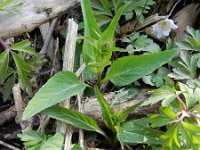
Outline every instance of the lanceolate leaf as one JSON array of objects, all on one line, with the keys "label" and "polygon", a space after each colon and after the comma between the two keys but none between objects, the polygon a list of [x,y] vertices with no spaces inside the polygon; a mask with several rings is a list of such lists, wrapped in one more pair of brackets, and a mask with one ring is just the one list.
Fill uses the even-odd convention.
[{"label": "lanceolate leaf", "polygon": [[85,130],[97,132],[103,135],[104,135],[103,131],[101,130],[93,119],[85,115],[80,113],[73,110],[72,110],[58,106],[55,106],[48,108],[41,112],[44,114],[50,117],[67,123],[77,127]]},{"label": "lanceolate leaf", "polygon": [[178,54],[179,50],[174,49],[172,50],[167,50],[162,52],[145,55],[137,56],[129,56],[117,59],[116,62],[115,60],[111,66],[111,68],[109,74],[103,79],[102,83],[103,83],[108,80],[111,80],[114,84],[118,86],[122,86],[127,85],[151,73],[155,70],[171,60],[172,58]]},{"label": "lanceolate leaf", "polygon": [[[94,16],[94,14],[91,8],[90,0],[81,0],[81,5],[83,14],[84,22],[84,35],[85,37],[89,37],[97,40],[101,34],[101,32],[96,22],[96,20]],[[84,40],[83,49],[83,54],[84,62],[85,62],[87,66],[87,64],[93,62],[97,62],[98,53],[97,49],[93,48],[93,46],[86,40]]]},{"label": "lanceolate leaf", "polygon": [[130,113],[133,111],[143,103],[145,101],[142,101],[134,105],[129,107],[122,112],[120,113],[120,117],[121,121],[125,121],[129,114]]},{"label": "lanceolate leaf", "polygon": [[113,119],[114,113],[114,112],[108,103],[103,96],[98,88],[99,87],[95,87],[95,92],[96,96],[101,108],[101,110],[103,117],[105,123],[108,128],[111,129],[114,127],[115,123]]},{"label": "lanceolate leaf", "polygon": [[103,32],[102,36],[104,40],[113,41],[114,36],[118,23],[119,20],[121,16],[123,11],[127,6],[128,5],[125,5],[121,7],[117,12],[110,24],[108,28]]},{"label": "lanceolate leaf", "polygon": [[86,85],[80,82],[79,80],[74,73],[65,71],[58,73],[47,82],[35,95],[29,103],[25,110],[23,114],[23,119],[27,119],[32,116],[47,108],[52,106],[77,94],[83,90],[85,89]]},{"label": "lanceolate leaf", "polygon": [[42,144],[39,150],[63,150],[64,139],[64,135],[61,133],[57,133],[52,137],[50,137],[46,142],[45,140],[44,144]]},{"label": "lanceolate leaf", "polygon": [[6,50],[4,52],[0,54],[0,82],[4,80],[6,78],[7,74],[8,67],[9,57],[9,52],[10,51]]}]

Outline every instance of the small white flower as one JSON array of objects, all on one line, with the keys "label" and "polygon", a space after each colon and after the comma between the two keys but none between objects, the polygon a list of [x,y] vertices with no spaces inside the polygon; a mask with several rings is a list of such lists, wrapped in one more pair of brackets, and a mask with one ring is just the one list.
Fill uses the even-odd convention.
[{"label": "small white flower", "polygon": [[153,25],[153,30],[157,32],[157,37],[160,38],[164,36],[169,36],[170,33],[172,29],[177,29],[178,27],[179,26],[175,25],[173,20],[166,18],[167,19],[162,20],[157,23]]}]

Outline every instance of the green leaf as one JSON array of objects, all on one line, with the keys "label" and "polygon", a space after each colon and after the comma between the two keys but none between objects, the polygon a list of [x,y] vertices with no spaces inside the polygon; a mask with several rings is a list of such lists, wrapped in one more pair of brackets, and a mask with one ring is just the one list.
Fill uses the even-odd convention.
[{"label": "green leaf", "polygon": [[138,20],[139,20],[140,23],[143,23],[144,19],[144,18],[143,14],[147,13],[150,9],[150,5],[151,6],[155,3],[154,0],[131,0],[131,2],[128,6],[130,7],[128,7],[126,12],[125,13],[132,11],[134,11],[136,15]]},{"label": "green leaf", "polygon": [[135,88],[131,87],[133,88],[123,88],[118,91],[116,91],[114,96],[112,98],[111,106],[122,103],[127,101],[132,100],[139,94],[139,90]]},{"label": "green leaf", "polygon": [[63,150],[64,139],[64,135],[61,133],[57,133],[52,137],[51,137],[46,141],[42,144],[39,150]]},{"label": "green leaf", "polygon": [[185,52],[180,52],[180,59],[182,60],[176,60],[179,61],[174,64],[171,65],[174,67],[173,72],[169,73],[168,76],[176,80],[181,80],[186,81],[186,83],[193,87],[200,86],[197,81],[198,81],[197,71],[198,67],[198,64],[197,64],[200,59],[200,55],[198,54],[194,54],[192,55]]},{"label": "green leaf", "polygon": [[70,124],[74,126],[88,131],[92,131],[97,132],[103,135],[104,135],[103,131],[99,128],[96,122],[91,118],[87,116],[76,111],[65,108],[58,106],[55,106],[48,108],[41,112],[44,114],[50,117],[64,122]]},{"label": "green leaf", "polygon": [[131,120],[133,121],[129,121],[123,124],[121,128],[121,132],[119,132],[117,133],[117,137],[121,139],[119,140],[124,143],[136,144],[140,143],[145,144],[154,144],[158,145],[162,144],[162,142],[159,138],[162,132],[155,130],[145,126],[142,126],[141,123],[136,123],[139,121],[137,120]]},{"label": "green leaf", "polygon": [[106,124],[107,128],[112,129],[114,128],[115,123],[113,119],[113,117],[115,114],[113,110],[103,96],[97,86],[95,86],[95,92],[96,96],[101,108],[102,116],[103,114],[104,123]]},{"label": "green leaf", "polygon": [[85,84],[81,83],[74,73],[66,71],[64,71],[59,73],[58,73],[49,80],[35,95],[29,103],[25,110],[23,114],[23,120],[25,120],[29,118],[43,110],[54,105],[75,95],[84,90],[86,86]]},{"label": "green leaf", "polygon": [[[101,32],[96,22],[96,20],[94,16],[94,14],[91,8],[91,5],[89,0],[81,0],[81,6],[83,15],[84,23],[84,36],[86,37],[90,37],[91,39],[98,40],[102,33]],[[82,52],[83,54],[83,58],[86,65],[88,65],[90,63],[94,63],[98,62],[100,56],[98,50],[91,45],[89,41],[85,40],[84,40]],[[90,68],[94,73],[97,73],[97,70],[93,68],[92,69]]]},{"label": "green leaf", "polygon": [[78,144],[74,144],[71,146],[71,150],[83,150]]},{"label": "green leaf", "polygon": [[173,150],[173,145],[176,144],[176,146],[180,148],[181,145],[180,144],[178,139],[179,133],[179,131],[178,124],[176,124],[174,125],[168,129],[168,130],[165,134],[160,137],[161,139],[165,140],[164,144],[163,145],[164,148],[171,150]]},{"label": "green leaf", "polygon": [[144,101],[140,101],[142,102],[139,102],[136,104],[127,108],[122,112],[120,114],[120,119],[121,121],[125,121],[129,114],[130,113],[140,106]]},{"label": "green leaf", "polygon": [[15,78],[16,74],[11,75],[9,78],[8,78],[4,84],[2,89],[3,97],[4,102],[10,98],[12,91],[12,89],[15,83]]},{"label": "green leaf", "polygon": [[30,42],[27,40],[23,40],[23,41],[16,43],[11,46],[11,49],[24,52],[30,54],[34,55],[35,54],[36,54],[35,50],[31,47],[30,46]]},{"label": "green leaf", "polygon": [[23,141],[39,141],[39,142],[43,141],[44,137],[45,138],[43,134],[42,136],[42,134],[38,132],[33,130],[28,130],[30,131],[27,131],[22,134],[18,134],[18,137]]},{"label": "green leaf", "polygon": [[182,122],[183,127],[195,133],[200,133],[200,126],[191,124],[192,123],[188,123],[183,121]]},{"label": "green leaf", "polygon": [[0,82],[3,81],[4,81],[5,77],[6,79],[8,69],[9,57],[9,52],[10,51],[6,50],[0,54],[0,71],[1,75],[0,76]]},{"label": "green leaf", "polygon": [[34,72],[31,70],[31,66],[25,62],[21,56],[13,51],[11,51],[12,56],[14,60],[16,66],[18,78],[19,78],[19,82],[22,89],[28,93],[30,95],[32,94],[32,90],[31,83],[28,77],[29,76],[33,76]]},{"label": "green leaf", "polygon": [[186,37],[186,40],[182,41],[180,41],[176,42],[176,45],[180,48],[184,50],[189,50],[200,51],[200,32],[199,30],[195,30],[194,28],[187,26],[187,29],[186,30],[188,34]]},{"label": "green leaf", "polygon": [[117,26],[118,26],[118,22],[122,14],[122,13],[127,6],[127,4],[123,6],[119,9],[114,17],[111,22],[108,28],[103,32],[102,37],[104,40],[109,41],[113,41],[113,40]]},{"label": "green leaf", "polygon": [[155,128],[157,127],[161,127],[172,123],[178,120],[176,113],[174,112],[173,111],[169,106],[165,106],[167,107],[160,107],[159,112],[160,110],[160,114],[153,114],[149,115],[150,123],[151,123],[151,127]]},{"label": "green leaf", "polygon": [[151,104],[152,105],[162,100],[162,106],[166,106],[172,102],[176,97],[176,90],[173,88],[169,86],[163,86],[158,89],[154,90],[151,92],[152,94],[143,104],[143,105],[147,105]]},{"label": "green leaf", "polygon": [[104,83],[108,80],[109,80],[113,81],[111,82],[118,86],[122,86],[127,85],[151,73],[155,70],[171,60],[172,58],[178,54],[179,50],[174,49],[172,50],[167,50],[163,52],[155,53],[146,55],[136,56],[129,56],[117,59],[111,66],[109,74],[103,79],[102,83]]},{"label": "green leaf", "polygon": [[127,49],[129,54],[134,54],[134,52],[144,52],[153,53],[160,52],[161,50],[159,46],[155,43],[154,43],[152,39],[148,38],[147,35],[139,35],[139,33],[133,33],[124,38],[122,38],[122,42],[124,42],[128,44],[129,45],[125,48]]}]

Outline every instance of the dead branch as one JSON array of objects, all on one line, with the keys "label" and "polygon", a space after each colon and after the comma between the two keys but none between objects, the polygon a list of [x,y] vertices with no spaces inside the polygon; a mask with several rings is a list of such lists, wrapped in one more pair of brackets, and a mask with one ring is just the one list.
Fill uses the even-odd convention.
[{"label": "dead branch", "polygon": [[15,14],[11,12],[5,11],[0,11],[0,38],[6,38],[11,37],[22,34],[23,33],[29,32],[31,31],[42,24],[49,21],[49,20],[54,18],[59,15],[73,8],[79,4],[79,0],[31,0],[27,0],[22,3],[15,6],[15,8],[19,13],[20,14]]},{"label": "dead branch", "polygon": [[17,113],[15,106],[11,106],[10,108],[0,113],[0,126],[4,125],[6,123],[12,120],[16,117]]}]

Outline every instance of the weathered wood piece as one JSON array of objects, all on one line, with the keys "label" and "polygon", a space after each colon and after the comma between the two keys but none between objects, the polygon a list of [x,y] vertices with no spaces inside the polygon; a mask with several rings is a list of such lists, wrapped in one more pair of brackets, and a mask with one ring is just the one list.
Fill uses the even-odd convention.
[{"label": "weathered wood piece", "polygon": [[200,4],[198,3],[194,3],[190,4],[185,7],[176,13],[172,18],[175,22],[177,22],[178,29],[177,29],[176,33],[176,37],[178,37],[178,38],[183,40],[185,39],[185,35],[186,27],[189,26],[194,26],[196,22],[197,23],[200,12]]},{"label": "weathered wood piece", "polygon": [[[82,99],[82,113],[83,113],[91,117],[97,121],[100,125],[103,125],[103,120],[99,104],[96,98],[94,97],[90,97],[86,99]],[[131,112],[129,116],[132,118],[132,117],[136,117],[136,118],[146,114],[151,113],[158,111],[159,104],[154,104],[156,105],[148,106],[142,106],[136,109],[135,111]],[[16,110],[15,106],[9,107],[11,108],[0,113],[0,126],[4,124],[10,120],[14,119],[14,118],[16,115]],[[135,104],[136,103],[140,102],[139,101],[147,99],[149,96],[147,90],[142,90],[138,96],[134,99],[130,101],[125,102],[121,104],[120,105],[121,108],[124,109]],[[114,95],[116,93],[108,93],[103,96],[107,99],[108,103],[111,103],[111,99]],[[113,107],[116,112],[117,110],[117,105],[114,105]]]},{"label": "weathered wood piece", "polygon": [[80,0],[27,0],[22,3],[15,6],[15,9],[21,14],[15,14],[11,12],[5,11],[0,10],[0,38],[6,38],[11,37],[22,34],[23,33],[32,31],[34,29],[44,23],[49,21],[49,20],[54,18],[60,14],[64,13],[64,12],[68,11],[76,6],[78,6]]}]

